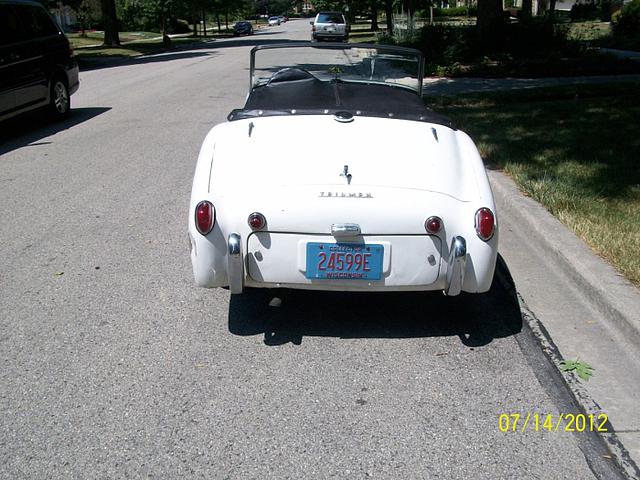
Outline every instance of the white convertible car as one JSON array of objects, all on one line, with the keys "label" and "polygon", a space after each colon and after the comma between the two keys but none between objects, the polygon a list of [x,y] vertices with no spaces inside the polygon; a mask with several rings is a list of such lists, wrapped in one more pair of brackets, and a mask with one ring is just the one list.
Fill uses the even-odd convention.
[{"label": "white convertible car", "polygon": [[243,108],[231,111],[227,122],[213,127],[203,142],[196,167],[189,210],[189,238],[195,283],[202,287],[228,287],[232,293],[240,293],[247,287],[353,291],[416,291],[441,290],[447,295],[486,292],[490,287],[496,266],[498,231],[494,201],[482,160],[472,140],[447,119],[425,108],[422,98],[423,58],[418,51],[403,48],[357,44],[286,44],[254,47],[250,55],[250,90]]}]

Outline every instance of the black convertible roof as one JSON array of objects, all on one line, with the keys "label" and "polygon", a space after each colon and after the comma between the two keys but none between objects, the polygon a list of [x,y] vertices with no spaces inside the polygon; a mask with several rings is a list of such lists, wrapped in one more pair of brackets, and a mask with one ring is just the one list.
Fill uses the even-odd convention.
[{"label": "black convertible roof", "polygon": [[280,82],[254,87],[249,95],[244,108],[233,110],[228,116],[229,121],[250,118],[281,115],[333,115],[337,113],[357,116],[380,117],[420,121],[438,124],[453,128],[453,124],[449,119],[426,108],[420,96],[405,88],[386,85],[336,80],[322,81],[313,77],[307,79]]}]

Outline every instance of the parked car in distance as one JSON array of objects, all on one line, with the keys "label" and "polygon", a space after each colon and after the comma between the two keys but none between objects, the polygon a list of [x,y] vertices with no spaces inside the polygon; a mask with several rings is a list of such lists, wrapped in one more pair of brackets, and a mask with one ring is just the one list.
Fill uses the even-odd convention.
[{"label": "parked car in distance", "polygon": [[66,117],[70,109],[70,97],[79,88],[79,72],[78,65],[68,40],[55,21],[40,3],[27,0],[0,0],[0,121],[6,120],[22,113],[45,107],[56,118]]},{"label": "parked car in distance", "polygon": [[251,23],[247,21],[238,21],[234,26],[234,30],[233,34],[234,36],[245,35],[251,35],[255,32],[253,32],[253,27]]},{"label": "parked car in distance", "polygon": [[327,40],[336,40],[344,42],[348,41],[349,28],[345,16],[340,12],[319,12],[316,16],[314,20],[309,23],[312,25],[312,40],[316,41]]},{"label": "parked car in distance", "polygon": [[[494,200],[482,160],[470,136],[453,126],[450,120],[426,108],[422,98],[423,57],[420,51],[393,46],[360,44],[330,45],[289,43],[253,47],[250,62],[250,90],[243,107],[230,112],[227,121],[212,128],[202,144],[195,171],[188,214],[188,233],[195,284],[201,287],[227,287],[235,295],[248,288],[283,288],[350,292],[441,291],[450,296],[489,291],[493,279],[498,249],[498,226]],[[272,148],[286,143],[287,148]]]},{"label": "parked car in distance", "polygon": [[285,23],[286,21],[285,17],[283,15],[279,15],[278,18],[279,18],[281,23]]},{"label": "parked car in distance", "polygon": [[281,22],[279,17],[277,16],[273,16],[268,18],[268,25],[271,26],[280,25]]}]

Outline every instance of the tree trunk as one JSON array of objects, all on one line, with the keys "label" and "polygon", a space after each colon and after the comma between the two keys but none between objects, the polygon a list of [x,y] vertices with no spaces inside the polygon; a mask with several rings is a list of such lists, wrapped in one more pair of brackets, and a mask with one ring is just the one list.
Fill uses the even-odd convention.
[{"label": "tree trunk", "polygon": [[478,0],[477,5],[477,27],[480,41],[487,49],[491,50],[499,47],[503,37],[504,20],[502,4],[502,0]]},{"label": "tree trunk", "polygon": [[537,0],[537,11],[536,15],[539,16],[545,14],[547,10],[547,0]]},{"label": "tree trunk", "polygon": [[120,46],[120,42],[118,32],[118,24],[116,14],[115,0],[101,0],[101,5],[104,28],[104,39],[103,46],[112,47]]},{"label": "tree trunk", "polygon": [[387,34],[392,34],[393,32],[393,0],[385,0],[385,10],[387,30]]},{"label": "tree trunk", "polygon": [[205,38],[207,37],[206,26],[206,18],[205,11],[203,10],[201,11],[202,19],[203,37]]},{"label": "tree trunk", "polygon": [[375,0],[371,5],[371,30],[374,31],[378,31],[379,29],[377,17],[378,17],[378,8],[377,3]]},{"label": "tree trunk", "polygon": [[556,1],[557,0],[550,0],[549,5],[549,15],[553,17],[555,13]]},{"label": "tree trunk", "polygon": [[218,12],[216,12],[216,20],[218,29],[218,33],[220,33],[221,29],[221,22],[220,17]]},{"label": "tree trunk", "polygon": [[530,19],[532,15],[532,0],[522,0],[521,20],[522,19]]},{"label": "tree trunk", "polygon": [[227,31],[229,29],[228,20],[228,10],[225,10],[225,27]]}]

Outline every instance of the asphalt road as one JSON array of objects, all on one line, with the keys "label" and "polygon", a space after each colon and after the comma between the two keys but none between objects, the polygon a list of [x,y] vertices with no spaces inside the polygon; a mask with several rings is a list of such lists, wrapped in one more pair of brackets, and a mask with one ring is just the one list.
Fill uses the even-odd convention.
[{"label": "asphalt road", "polygon": [[[293,21],[246,38],[216,41],[201,49],[138,59],[125,64],[83,72],[71,119],[61,124],[44,123],[31,116],[1,127],[0,140],[0,478],[368,478],[548,478],[559,479],[616,478],[603,459],[607,454],[593,435],[542,431],[500,432],[497,423],[501,413],[576,413],[564,389],[522,321],[518,303],[508,285],[497,281],[489,294],[445,299],[441,294],[363,295],[292,293],[283,297],[282,306],[269,306],[270,296],[260,293],[231,297],[227,291],[198,289],[193,286],[186,234],[188,200],[197,152],[207,131],[243,102],[247,91],[249,46],[256,43],[308,38],[308,21]],[[501,274],[508,279],[508,265],[500,265]]]}]

